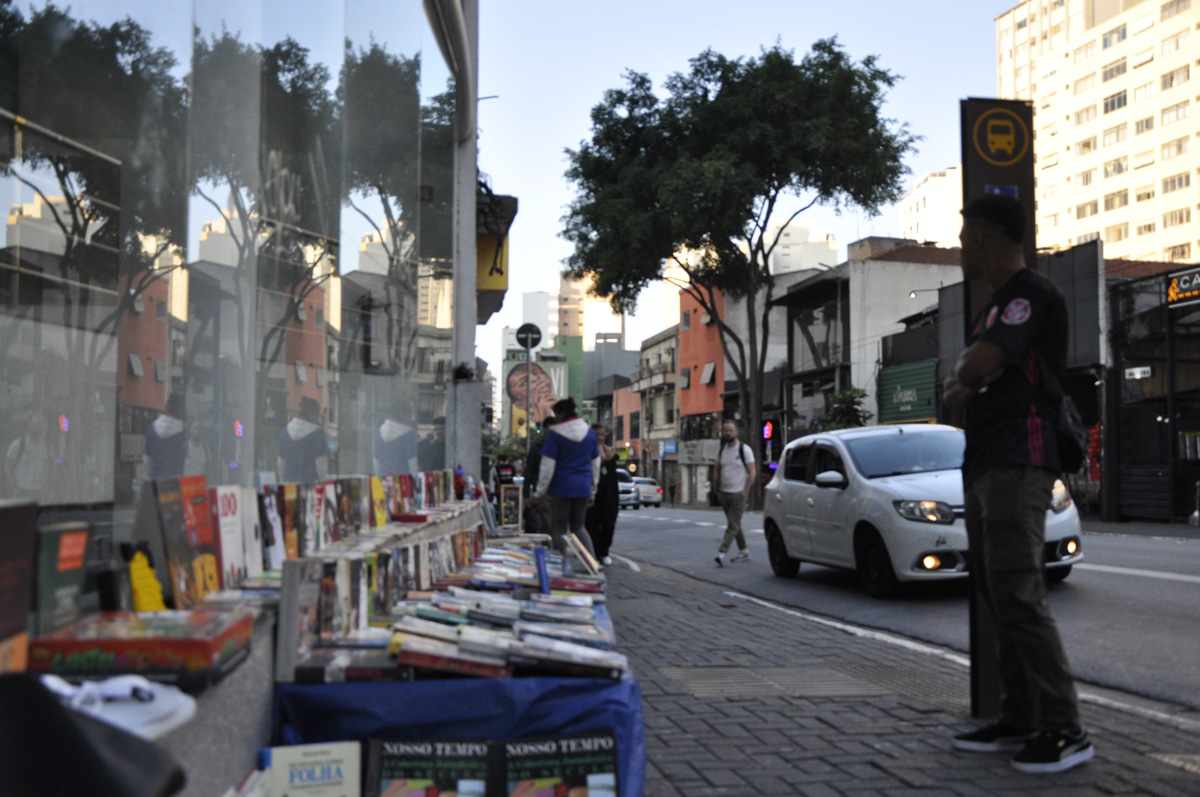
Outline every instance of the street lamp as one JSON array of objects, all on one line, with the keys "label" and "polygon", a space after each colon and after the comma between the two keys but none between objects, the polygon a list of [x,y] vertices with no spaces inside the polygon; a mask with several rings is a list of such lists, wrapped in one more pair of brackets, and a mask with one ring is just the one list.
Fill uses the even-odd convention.
[{"label": "street lamp", "polygon": [[910,290],[909,295],[909,299],[916,299],[918,293],[929,292],[937,292],[940,288],[938,289],[914,289]]}]

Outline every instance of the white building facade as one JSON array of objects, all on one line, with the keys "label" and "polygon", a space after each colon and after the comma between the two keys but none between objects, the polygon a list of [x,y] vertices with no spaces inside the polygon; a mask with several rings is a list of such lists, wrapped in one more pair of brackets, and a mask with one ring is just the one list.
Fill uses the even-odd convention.
[{"label": "white building facade", "polygon": [[1034,102],[1034,149],[1036,158],[1038,247],[1065,247],[1102,238],[1105,257],[1176,262],[1195,260],[1200,249],[1200,141],[1197,137],[1197,53],[1200,43],[1200,3],[1190,0],[1027,0],[996,18],[998,96]]},{"label": "white building facade", "polygon": [[958,235],[961,226],[962,188],[962,167],[957,164],[946,169],[930,172],[917,179],[897,204],[901,237],[942,247],[958,246]]}]

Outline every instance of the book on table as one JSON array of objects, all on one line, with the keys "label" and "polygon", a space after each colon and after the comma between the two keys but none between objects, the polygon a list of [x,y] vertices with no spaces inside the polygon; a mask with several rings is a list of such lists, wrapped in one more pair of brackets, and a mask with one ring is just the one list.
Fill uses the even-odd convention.
[{"label": "book on table", "polygon": [[273,797],[285,797],[290,794],[299,797],[350,797],[361,794],[362,786],[361,755],[361,742],[349,741],[271,747],[260,749],[259,762],[269,787],[267,792]]},{"label": "book on table", "polygon": [[37,538],[37,508],[32,502],[0,501],[0,525],[3,529],[0,539],[0,611],[0,673],[21,672],[26,669],[29,643],[28,623],[34,584]]}]

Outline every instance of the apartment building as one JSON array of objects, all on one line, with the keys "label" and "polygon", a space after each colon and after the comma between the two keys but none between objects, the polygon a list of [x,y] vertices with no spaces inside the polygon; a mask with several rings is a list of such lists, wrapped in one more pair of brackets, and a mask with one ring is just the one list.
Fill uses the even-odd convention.
[{"label": "apartment building", "polygon": [[1200,252],[1200,142],[1195,105],[1200,104],[1200,59],[1200,0],[1027,0],[996,18],[998,97],[1031,100],[1034,104],[1038,246],[1062,248],[1102,238],[1105,257],[1176,262],[1195,260]]}]

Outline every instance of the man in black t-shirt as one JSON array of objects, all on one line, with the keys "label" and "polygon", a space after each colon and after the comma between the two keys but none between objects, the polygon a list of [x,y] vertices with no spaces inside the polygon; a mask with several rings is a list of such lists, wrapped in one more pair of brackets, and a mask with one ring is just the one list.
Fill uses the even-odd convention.
[{"label": "man in black t-shirt", "polygon": [[1060,466],[1055,442],[1056,392],[1064,377],[1069,319],[1064,299],[1051,280],[1025,267],[1022,244],[1025,222],[1024,207],[1014,198],[991,195],[971,201],[963,210],[961,263],[965,280],[981,279],[992,292],[992,299],[980,313],[952,375],[947,379],[943,398],[947,408],[966,407],[966,442],[963,473],[970,567],[982,608],[994,621],[1001,688],[1000,720],[983,728],[954,737],[955,748],[976,751],[1020,750],[1011,762],[1020,771],[1039,773],[1065,771],[1093,757],[1095,750],[1080,723],[1076,691],[1061,639],[1047,603],[1043,561],[1045,516]]}]

